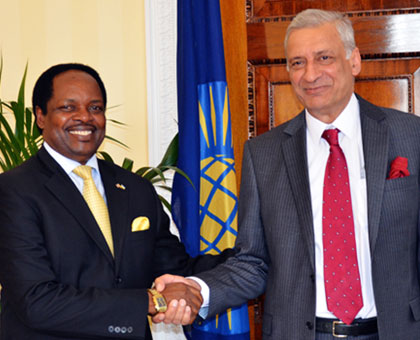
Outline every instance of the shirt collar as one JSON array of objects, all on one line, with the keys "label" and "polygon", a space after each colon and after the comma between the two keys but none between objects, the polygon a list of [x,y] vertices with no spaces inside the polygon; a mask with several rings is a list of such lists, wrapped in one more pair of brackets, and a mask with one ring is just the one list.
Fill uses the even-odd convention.
[{"label": "shirt collar", "polygon": [[[45,140],[43,144],[46,150],[49,154],[64,170],[68,175],[70,175],[74,169],[80,165],[82,165],[80,163],[76,161],[66,157],[59,153],[51,147]],[[84,165],[87,165],[91,167],[97,171],[99,174],[99,170],[97,158],[95,154],[88,160],[88,162]]]},{"label": "shirt collar", "polygon": [[352,139],[357,137],[357,128],[360,123],[359,105],[356,97],[353,93],[346,107],[336,119],[336,120],[329,124],[323,122],[314,117],[305,109],[305,115],[308,135],[314,145],[319,145],[321,138],[323,132],[327,129],[332,128],[336,128],[340,130],[344,135]]}]

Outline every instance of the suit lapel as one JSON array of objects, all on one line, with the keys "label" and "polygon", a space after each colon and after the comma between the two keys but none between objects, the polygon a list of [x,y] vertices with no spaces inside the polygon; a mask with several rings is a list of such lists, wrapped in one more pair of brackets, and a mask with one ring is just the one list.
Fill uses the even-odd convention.
[{"label": "suit lapel", "polygon": [[49,179],[45,184],[46,188],[60,201],[64,208],[68,210],[74,218],[93,240],[107,258],[112,266],[114,266],[114,260],[107,244],[86,202],[77,188],[61,167],[47,152],[43,147],[38,153],[38,157],[51,173]]},{"label": "suit lapel", "polygon": [[116,272],[118,272],[119,265],[121,260],[124,241],[126,234],[129,230],[126,226],[128,226],[127,220],[128,216],[128,192],[130,189],[127,183],[121,182],[116,175],[114,169],[103,161],[99,161],[99,166],[105,190],[113,237],[115,258]]},{"label": "suit lapel", "polygon": [[367,187],[368,218],[369,234],[371,251],[373,254],[377,238],[379,226],[386,175],[388,159],[389,137],[388,125],[384,123],[385,115],[375,106],[358,97],[360,108],[361,124],[366,175]]},{"label": "suit lapel", "polygon": [[311,264],[313,269],[315,268],[314,251],[314,239],[313,222],[311,201],[309,185],[308,169],[306,153],[306,126],[304,116],[304,111],[298,117],[290,122],[284,131],[291,137],[282,143],[282,148],[288,175],[296,205],[300,223],[307,246],[309,252]]}]

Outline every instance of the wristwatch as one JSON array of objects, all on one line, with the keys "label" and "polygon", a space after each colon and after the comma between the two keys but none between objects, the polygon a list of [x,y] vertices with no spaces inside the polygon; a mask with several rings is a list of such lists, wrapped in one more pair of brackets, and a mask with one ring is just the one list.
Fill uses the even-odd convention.
[{"label": "wristwatch", "polygon": [[158,313],[162,312],[166,312],[167,308],[167,304],[165,299],[163,295],[155,289],[148,289],[148,291],[152,296],[152,297],[157,314]]}]

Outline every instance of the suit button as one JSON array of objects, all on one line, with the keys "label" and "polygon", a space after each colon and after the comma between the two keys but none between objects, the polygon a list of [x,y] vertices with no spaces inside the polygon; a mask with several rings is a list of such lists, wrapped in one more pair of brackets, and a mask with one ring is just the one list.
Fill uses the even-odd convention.
[{"label": "suit button", "polygon": [[122,282],[123,281],[121,277],[117,277],[116,279],[115,277],[115,283],[117,284],[121,284]]},{"label": "suit button", "polygon": [[308,321],[307,323],[306,321],[306,327],[310,330],[314,329],[313,328],[313,323]]},{"label": "suit button", "polygon": [[127,328],[125,327],[121,327],[121,333],[126,333],[127,332]]},{"label": "suit button", "polygon": [[129,326],[127,329],[128,334],[129,333],[132,333],[133,331],[133,327]]},{"label": "suit button", "polygon": [[315,282],[315,278],[314,274],[311,274],[310,277],[311,281],[314,282]]},{"label": "suit button", "polygon": [[108,332],[113,333],[114,332],[114,328],[112,325],[108,327]]},{"label": "suit button", "polygon": [[116,326],[118,327],[115,327],[115,331],[116,333],[120,333],[120,327]]}]

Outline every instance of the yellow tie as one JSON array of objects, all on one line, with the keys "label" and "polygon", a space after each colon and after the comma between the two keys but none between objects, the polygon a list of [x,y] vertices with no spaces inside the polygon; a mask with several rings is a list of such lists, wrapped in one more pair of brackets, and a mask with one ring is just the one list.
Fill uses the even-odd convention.
[{"label": "yellow tie", "polygon": [[97,189],[97,188],[92,177],[92,167],[84,165],[80,165],[72,171],[84,180],[83,192],[83,196],[89,207],[94,217],[100,228],[112,254],[114,256],[114,251],[112,235],[110,222],[109,217],[108,210],[103,198]]}]

